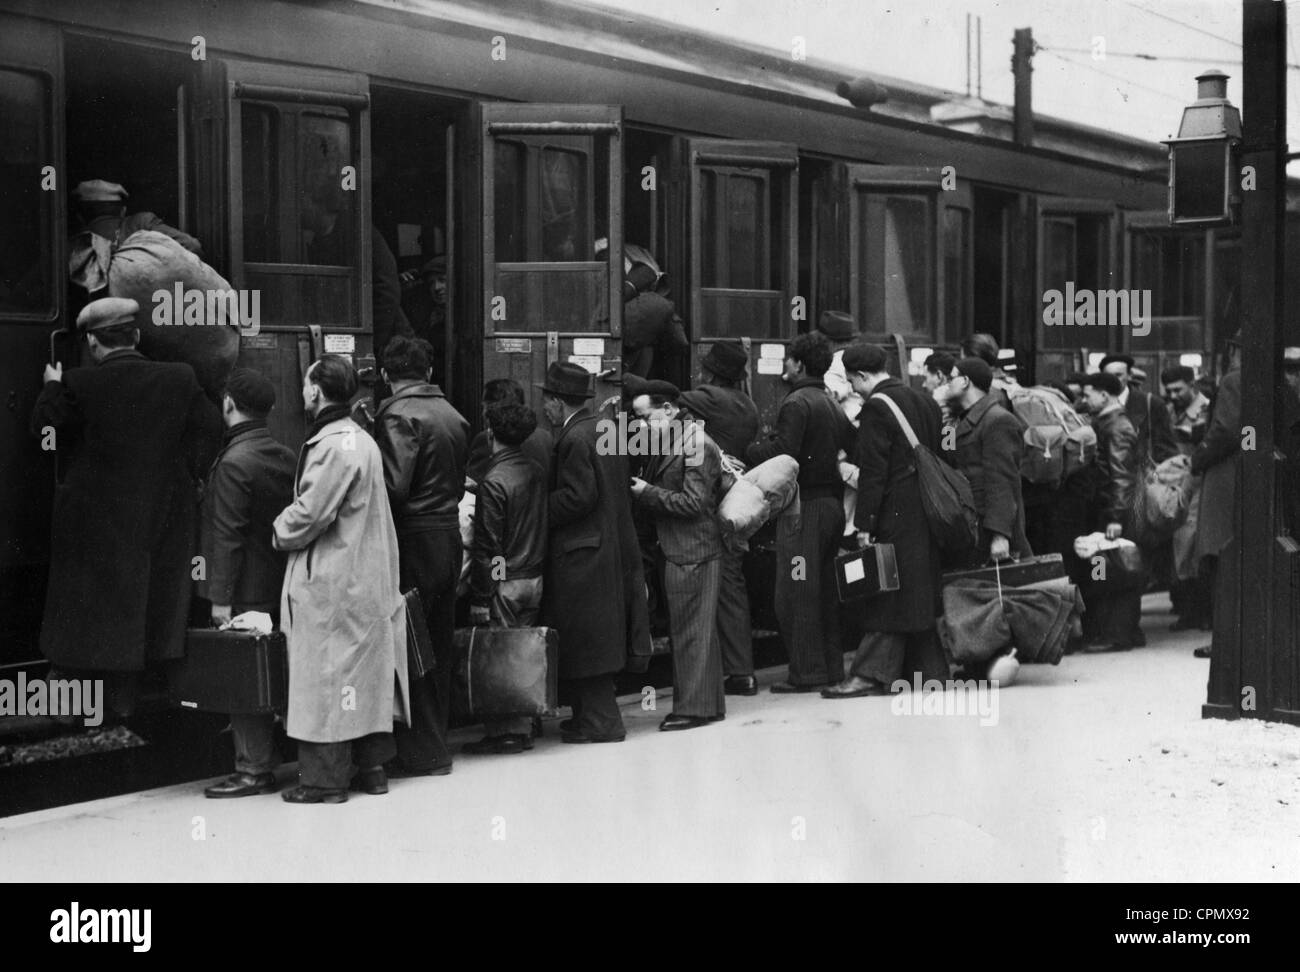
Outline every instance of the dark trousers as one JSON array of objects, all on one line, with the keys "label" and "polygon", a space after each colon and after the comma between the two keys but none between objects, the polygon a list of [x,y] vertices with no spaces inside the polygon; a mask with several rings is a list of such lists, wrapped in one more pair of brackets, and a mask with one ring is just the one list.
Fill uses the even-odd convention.
[{"label": "dark trousers", "polygon": [[354,740],[330,743],[298,742],[300,781],[302,785],[325,789],[346,790],[357,770],[381,766],[396,754],[393,733],[373,733]]},{"label": "dark trousers", "polygon": [[869,632],[864,635],[850,666],[850,674],[861,678],[873,680],[887,687],[900,678],[911,684],[918,675],[922,683],[931,679],[945,681],[949,675],[949,667],[939,644],[936,631],[931,629],[923,632]]},{"label": "dark trousers", "polygon": [[618,706],[615,691],[614,674],[559,680],[560,702],[572,708],[575,727],[578,731],[593,737],[623,737],[626,732]]},{"label": "dark trousers", "polygon": [[[272,772],[282,761],[274,743],[275,717],[269,713],[245,713],[230,715],[230,723],[235,754],[235,772],[256,775]],[[232,617],[250,611],[263,611],[270,615],[274,625],[278,630],[280,617],[280,606],[278,602],[254,604],[236,604],[232,606]]]},{"label": "dark trousers", "polygon": [[665,563],[665,589],[670,615],[674,692],[673,713],[678,715],[710,717],[725,714],[725,704],[721,653],[718,635],[717,615],[721,563],[719,558],[700,563],[677,564],[670,561]]},{"label": "dark trousers", "polygon": [[418,772],[451,765],[453,756],[447,742],[450,707],[451,646],[455,627],[455,594],[462,561],[462,545],[458,526],[398,532],[400,584],[403,592],[417,587],[424,608],[435,658],[434,671],[422,679],[412,679],[410,683],[411,727],[395,724],[394,733],[398,760],[405,769]]},{"label": "dark trousers", "polygon": [[717,612],[717,627],[721,650],[722,668],[725,676],[748,676],[754,673],[750,601],[743,569],[744,552],[726,550],[719,559],[720,570]]},{"label": "dark trousers", "polygon": [[788,679],[791,684],[803,686],[837,683],[843,678],[843,660],[839,637],[839,607],[834,578],[834,561],[844,526],[844,512],[841,500],[833,495],[802,501],[798,530],[792,529],[788,517],[782,517],[777,523],[775,606],[789,660]]}]

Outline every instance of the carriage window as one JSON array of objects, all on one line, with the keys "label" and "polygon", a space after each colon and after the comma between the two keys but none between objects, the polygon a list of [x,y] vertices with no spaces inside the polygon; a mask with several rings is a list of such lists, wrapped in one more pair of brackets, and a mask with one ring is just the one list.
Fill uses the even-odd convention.
[{"label": "carriage window", "polygon": [[931,193],[885,193],[860,190],[857,231],[858,238],[859,312],[868,330],[934,336],[933,305],[933,282],[936,269],[933,234],[935,200]]},{"label": "carriage window", "polygon": [[[1108,216],[1080,215],[1047,216],[1042,220],[1043,268],[1043,291],[1058,290],[1064,294],[1068,283],[1077,291],[1085,289],[1096,291],[1112,287],[1107,238],[1109,234],[1110,220]],[[1106,345],[1111,339],[1111,333],[1094,328],[1071,326],[1043,326],[1041,347],[1050,350],[1072,350]]]},{"label": "carriage window", "polygon": [[729,289],[756,290],[773,289],[768,249],[769,219],[767,202],[769,178],[765,172],[757,175],[705,170],[701,174],[701,206],[704,217],[702,228],[703,286]]},{"label": "carriage window", "polygon": [[316,265],[345,266],[353,263],[351,238],[353,193],[343,189],[343,167],[351,163],[349,126],[345,119],[304,113],[299,117],[298,152],[299,224],[304,262]]},{"label": "carriage window", "polygon": [[1201,316],[1204,312],[1205,243],[1202,233],[1136,232],[1133,236],[1133,288],[1152,291],[1152,314],[1159,317]]},{"label": "carriage window", "polygon": [[495,256],[499,262],[521,262],[525,260],[526,247],[525,216],[522,197],[525,177],[525,148],[518,143],[503,140],[496,143],[494,148],[495,234]]},{"label": "carriage window", "polygon": [[47,83],[33,75],[0,69],[0,129],[4,134],[0,148],[0,313],[32,314],[51,310],[54,300],[50,262],[52,193],[41,191],[42,167],[53,162],[49,150],[51,128],[50,97]]},{"label": "carriage window", "polygon": [[576,152],[547,148],[541,152],[542,171],[541,190],[542,244],[542,260],[550,262],[569,262],[589,260],[592,256],[591,240],[587,238],[588,219],[586,156]]},{"label": "carriage window", "polygon": [[244,255],[246,260],[261,262],[269,261],[280,252],[276,180],[278,165],[278,114],[270,107],[248,105],[242,113],[242,173],[244,193]]}]

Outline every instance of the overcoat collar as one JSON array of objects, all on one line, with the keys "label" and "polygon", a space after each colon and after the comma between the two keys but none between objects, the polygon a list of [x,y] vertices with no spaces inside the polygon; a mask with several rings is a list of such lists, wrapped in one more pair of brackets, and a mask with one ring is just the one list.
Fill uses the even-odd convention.
[{"label": "overcoat collar", "polygon": [[383,414],[391,405],[400,400],[411,398],[445,398],[444,393],[438,385],[430,383],[422,382],[402,389],[384,400],[375,414]]}]

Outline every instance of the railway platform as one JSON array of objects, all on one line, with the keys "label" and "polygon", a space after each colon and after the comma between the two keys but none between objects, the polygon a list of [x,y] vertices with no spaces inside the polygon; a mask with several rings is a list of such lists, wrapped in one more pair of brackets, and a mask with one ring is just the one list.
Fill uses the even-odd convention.
[{"label": "railway platform", "polygon": [[1149,647],[1121,655],[1069,655],[1057,667],[1025,666],[1017,683],[997,692],[996,703],[959,714],[950,690],[947,714],[905,713],[891,697],[828,701],[814,695],[771,695],[765,688],[785,675],[782,667],[760,672],[761,695],[729,699],[725,722],[688,732],[660,734],[656,725],[671,709],[671,692],[659,692],[649,712],[638,695],[622,699],[629,737],[622,745],[562,745],[553,719],[532,753],[511,756],[459,757],[451,776],[393,781],[386,796],[355,794],[342,806],[289,806],[276,795],[228,801],[204,800],[200,782],[0,819],[0,872],[7,881],[546,881],[851,880],[886,881],[1294,881],[1300,878],[1300,728],[1259,722],[1202,720],[1208,662],[1191,655],[1206,633],[1170,633],[1165,596],[1152,596],[1144,607]]}]

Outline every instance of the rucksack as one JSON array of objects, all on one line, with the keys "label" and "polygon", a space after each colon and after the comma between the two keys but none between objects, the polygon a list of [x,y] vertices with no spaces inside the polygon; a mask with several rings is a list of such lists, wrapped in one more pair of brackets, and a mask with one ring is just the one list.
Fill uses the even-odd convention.
[{"label": "rucksack", "polygon": [[1025,447],[1021,461],[1021,477],[1027,482],[1057,486],[1074,473],[1093,465],[1097,444],[1095,431],[1082,420],[1064,395],[1056,389],[1044,386],[1023,387],[1012,385],[1005,389],[1017,417],[1025,427],[1024,436]]},{"label": "rucksack", "polygon": [[896,403],[885,394],[871,396],[883,401],[892,412],[912,449],[918,474],[920,498],[931,532],[943,553],[955,557],[965,556],[979,545],[979,518],[970,484],[962,473],[941,460],[927,447],[920,443],[911,426]]}]

